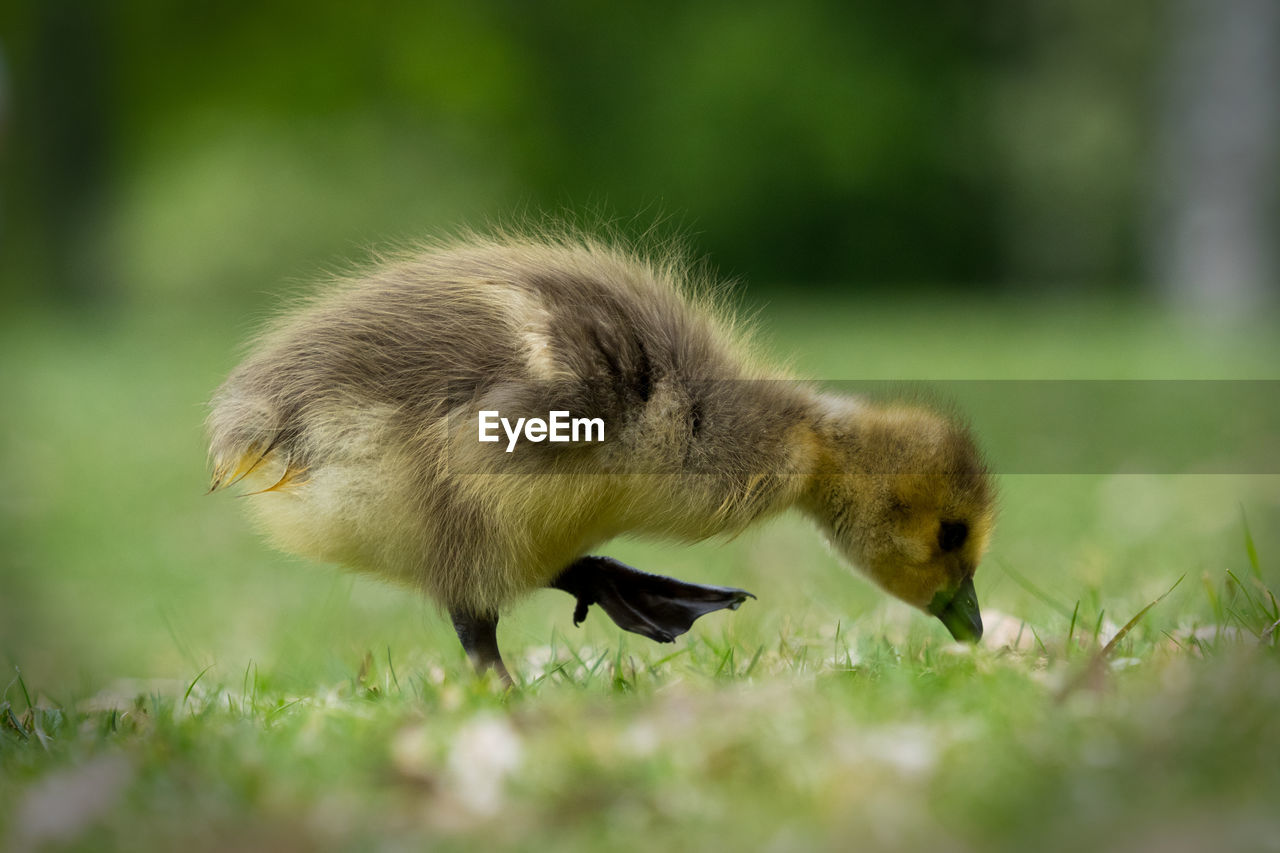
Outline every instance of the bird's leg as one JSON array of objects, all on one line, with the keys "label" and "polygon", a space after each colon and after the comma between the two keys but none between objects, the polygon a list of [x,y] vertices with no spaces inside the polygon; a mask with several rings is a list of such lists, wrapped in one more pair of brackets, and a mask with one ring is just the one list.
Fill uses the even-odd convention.
[{"label": "bird's leg", "polygon": [[744,600],[756,597],[743,589],[692,584],[638,570],[609,557],[585,556],[575,561],[550,583],[549,587],[567,592],[577,599],[573,624],[578,625],[585,619],[590,605],[598,604],[620,628],[646,636],[658,642],[673,642],[676,637],[688,631],[694,621],[702,615],[725,608],[736,609]]},{"label": "bird's leg", "polygon": [[463,648],[478,673],[482,674],[492,667],[507,687],[514,686],[514,682],[501,658],[496,639],[496,628],[498,621],[497,615],[479,615],[463,609],[450,607],[449,611],[454,627]]}]

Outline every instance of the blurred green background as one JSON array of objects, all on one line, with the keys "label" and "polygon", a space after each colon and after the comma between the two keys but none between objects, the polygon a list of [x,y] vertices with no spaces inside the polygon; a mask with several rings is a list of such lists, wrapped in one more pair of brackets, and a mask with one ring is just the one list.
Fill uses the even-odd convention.
[{"label": "blurred green background", "polygon": [[966,292],[1147,293],[1245,309],[1274,295],[1277,169],[1275,5],[1261,0],[1132,0],[1030,4],[1008,0],[945,0],[922,9],[888,2],[681,3],[662,0],[641,4],[462,2],[385,3],[375,10],[334,2],[196,4],[135,0],[106,4],[42,0],[0,8],[4,292],[11,300],[149,311],[168,304],[256,308],[268,291],[391,240],[550,212],[644,230],[657,222],[692,235],[695,248],[755,288],[796,287],[906,293],[923,286]]},{"label": "blurred green background", "polygon": [[[325,667],[387,644],[454,654],[451,637],[430,609],[399,592],[268,553],[224,496],[204,498],[203,403],[236,360],[240,344],[268,312],[319,275],[366,260],[371,250],[459,227],[554,217],[636,233],[682,234],[725,275],[742,279],[742,306],[758,312],[767,346],[816,379],[1276,378],[1274,241],[1276,218],[1275,3],[1234,0],[1217,16],[1198,0],[1029,4],[1000,0],[911,5],[882,2],[543,4],[505,2],[184,4],[131,0],[106,4],[43,0],[0,7],[0,296],[0,534],[0,651],[54,684],[92,688],[121,675],[189,676],[212,660],[262,659]],[[1002,528],[992,560],[1044,575],[1064,602],[1110,587],[1139,598],[1182,572],[1206,570],[1239,553],[1238,511],[1247,503],[1261,547],[1275,545],[1276,479],[1114,481],[1107,478],[1008,478]],[[849,584],[807,528],[787,521],[757,547],[625,551],[650,568],[756,586],[801,611],[819,599],[847,619],[881,600],[870,588]],[[781,590],[765,557],[802,552],[813,572]],[[993,604],[1026,615],[1037,601],[991,570]],[[528,643],[544,643],[550,616],[536,609],[511,627]]]}]

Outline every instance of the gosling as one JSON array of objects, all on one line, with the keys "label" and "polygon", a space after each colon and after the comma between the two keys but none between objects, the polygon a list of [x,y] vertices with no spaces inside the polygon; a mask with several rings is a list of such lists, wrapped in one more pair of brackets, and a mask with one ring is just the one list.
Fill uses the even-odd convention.
[{"label": "gosling", "polygon": [[[755,597],[743,589],[699,585],[651,574],[589,552],[622,534],[692,541],[733,533],[794,506],[811,516],[848,561],[890,594],[939,618],[955,639],[977,642],[983,629],[972,577],[992,528],[994,489],[976,446],[964,426],[929,408],[830,395],[755,361],[742,333],[714,297],[715,288],[676,257],[649,256],[583,236],[469,236],[425,249],[343,280],[271,325],[215,394],[209,419],[212,492],[243,481],[262,529],[283,550],[369,572],[418,588],[445,608],[474,667],[513,683],[497,647],[498,614],[532,590],[552,587],[575,597],[575,626],[598,604],[619,627],[670,643],[701,616]],[[568,414],[598,429],[546,435]],[[523,437],[496,429],[498,415],[509,425],[525,420]]]}]

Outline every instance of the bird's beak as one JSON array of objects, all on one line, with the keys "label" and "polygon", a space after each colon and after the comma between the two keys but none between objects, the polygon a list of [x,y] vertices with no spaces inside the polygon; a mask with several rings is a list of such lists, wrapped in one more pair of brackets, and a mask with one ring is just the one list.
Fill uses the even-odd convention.
[{"label": "bird's beak", "polygon": [[949,598],[945,593],[937,593],[927,610],[939,619],[957,641],[976,643],[982,637],[983,627],[979,606],[972,578],[967,578]]}]

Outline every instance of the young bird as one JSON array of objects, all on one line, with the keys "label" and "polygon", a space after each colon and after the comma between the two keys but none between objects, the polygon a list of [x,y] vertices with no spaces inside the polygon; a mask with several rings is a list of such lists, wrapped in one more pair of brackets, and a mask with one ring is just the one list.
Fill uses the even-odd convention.
[{"label": "young bird", "polygon": [[[432,247],[342,281],[274,323],[216,393],[209,421],[214,491],[242,480],[254,489],[251,503],[266,533],[283,549],[387,577],[420,589],[448,610],[463,647],[479,671],[492,668],[510,684],[495,638],[500,611],[530,591],[549,586],[576,597],[575,624],[597,603],[621,628],[670,643],[700,616],[754,597],[742,589],[698,585],[646,573],[590,551],[622,533],[693,541],[737,531],[795,505],[813,518],[848,561],[897,598],[937,616],[956,639],[976,641],[983,631],[972,577],[993,523],[993,488],[975,445],[961,424],[923,407],[832,396],[756,363],[738,331],[691,269],[672,258],[647,258],[585,236],[469,236]],[[553,443],[526,430],[525,441],[481,441],[484,411],[512,423],[558,411],[603,421],[603,438],[586,433]]]}]

